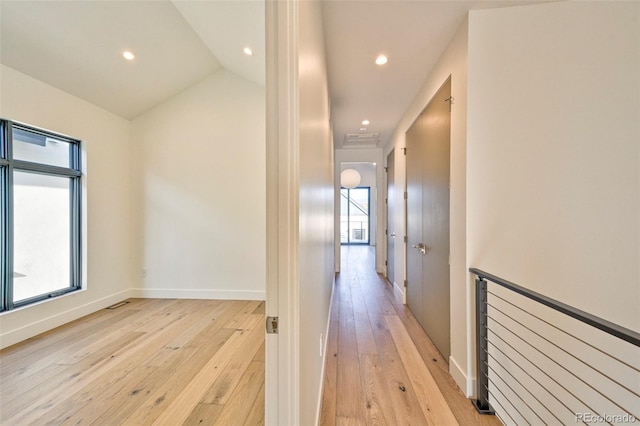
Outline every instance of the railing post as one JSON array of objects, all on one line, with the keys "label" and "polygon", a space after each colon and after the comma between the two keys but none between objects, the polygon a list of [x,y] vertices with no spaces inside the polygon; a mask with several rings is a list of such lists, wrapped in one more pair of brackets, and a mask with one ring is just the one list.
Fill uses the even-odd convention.
[{"label": "railing post", "polygon": [[487,323],[487,282],[482,277],[478,276],[476,280],[476,359],[477,385],[475,406],[480,414],[495,414],[488,401],[489,394],[488,391],[488,338]]}]

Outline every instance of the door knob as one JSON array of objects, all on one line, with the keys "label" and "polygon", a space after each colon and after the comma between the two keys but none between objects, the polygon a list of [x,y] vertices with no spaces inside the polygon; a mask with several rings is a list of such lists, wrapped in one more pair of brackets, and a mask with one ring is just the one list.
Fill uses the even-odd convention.
[{"label": "door knob", "polygon": [[418,243],[417,245],[413,245],[412,247],[418,249],[422,254],[426,254],[426,246],[422,243]]}]

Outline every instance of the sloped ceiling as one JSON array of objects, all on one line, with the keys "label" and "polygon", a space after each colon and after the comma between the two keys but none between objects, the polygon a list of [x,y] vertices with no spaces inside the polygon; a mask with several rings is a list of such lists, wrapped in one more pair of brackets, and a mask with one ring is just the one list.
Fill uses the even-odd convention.
[{"label": "sloped ceiling", "polygon": [[[0,1],[0,60],[3,64],[97,105],[122,117],[131,119],[210,75],[224,67],[259,84],[264,84],[264,4],[260,2],[217,2],[195,1],[173,2],[161,0],[149,1],[4,1]],[[123,50],[131,50],[137,56],[133,62],[126,61],[122,56]],[[250,44],[255,53],[251,58],[243,54],[242,48]]]},{"label": "sloped ceiling", "polygon": [[[249,80],[261,86],[265,85],[265,7],[263,1],[182,1],[178,0],[173,2],[175,6],[197,34],[215,56],[224,68]],[[252,57],[247,57],[243,52],[244,47],[249,47],[253,52]]]},{"label": "sloped ceiling", "polygon": [[[60,1],[0,0],[0,60],[3,64],[88,101],[127,119],[131,119],[223,68],[261,85],[265,82],[265,3],[261,0],[153,0],[149,1],[85,0]],[[365,146],[380,147],[386,143],[398,122],[470,9],[521,5],[551,0],[414,1],[394,0],[322,0],[324,29],[335,144],[336,148]],[[389,57],[389,63],[382,67],[375,66],[374,59],[381,52]],[[122,59],[122,51],[131,49],[138,56],[131,63]],[[254,56],[245,56],[241,51],[248,46],[254,51]],[[365,119],[370,121],[369,126],[360,124]]]}]

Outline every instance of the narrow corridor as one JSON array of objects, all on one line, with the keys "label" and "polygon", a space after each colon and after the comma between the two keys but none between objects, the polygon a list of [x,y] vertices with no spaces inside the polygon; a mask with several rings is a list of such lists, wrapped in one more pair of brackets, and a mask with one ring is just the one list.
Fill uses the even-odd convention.
[{"label": "narrow corridor", "polygon": [[480,416],[458,388],[449,373],[447,364],[406,306],[394,298],[392,286],[374,269],[375,252],[372,246],[342,246],[341,272],[337,277],[333,296],[320,425],[500,425],[494,416]]}]

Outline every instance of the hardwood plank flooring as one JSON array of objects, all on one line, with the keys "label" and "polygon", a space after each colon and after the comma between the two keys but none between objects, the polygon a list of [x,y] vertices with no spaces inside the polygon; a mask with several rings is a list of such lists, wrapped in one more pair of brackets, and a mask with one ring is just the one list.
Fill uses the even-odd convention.
[{"label": "hardwood plank flooring", "polygon": [[343,246],[341,272],[336,279],[330,321],[320,421],[321,426],[346,425],[476,425],[497,426],[501,424],[497,418],[478,414],[470,401],[463,395],[448,372],[448,363],[437,350],[408,308],[395,299],[392,286],[381,276],[375,272],[374,263],[375,256],[374,249],[368,246]]},{"label": "hardwood plank flooring", "polygon": [[264,303],[258,301],[181,300],[158,299],[130,299],[127,304],[113,310],[105,309],[0,351],[0,425],[76,425],[83,424],[106,425],[135,424],[260,425],[264,423]]}]

